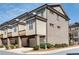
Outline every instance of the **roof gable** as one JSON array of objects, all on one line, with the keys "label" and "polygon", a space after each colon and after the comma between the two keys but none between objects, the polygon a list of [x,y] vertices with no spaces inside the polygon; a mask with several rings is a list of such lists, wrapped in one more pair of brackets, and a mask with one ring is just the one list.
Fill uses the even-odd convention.
[{"label": "roof gable", "polygon": [[[61,4],[57,4],[59,5],[49,5],[49,6],[62,14],[68,18],[69,18],[64,10]],[[71,19],[69,19],[69,20],[70,20]]]},{"label": "roof gable", "polygon": [[53,7],[54,9],[65,15],[65,14],[61,8],[62,7],[56,6],[58,7]]}]

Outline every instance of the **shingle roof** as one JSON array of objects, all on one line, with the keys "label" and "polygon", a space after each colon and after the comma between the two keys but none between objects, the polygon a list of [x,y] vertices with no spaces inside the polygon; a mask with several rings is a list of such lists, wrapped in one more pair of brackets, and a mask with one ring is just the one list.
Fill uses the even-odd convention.
[{"label": "shingle roof", "polygon": [[[53,6],[51,7],[61,6],[59,4],[55,5],[51,5],[45,4],[37,8],[32,10],[33,11],[23,13],[22,15],[18,16],[15,18],[0,25],[0,27],[7,25],[8,27],[8,25],[12,25],[16,23],[19,24],[25,24],[23,22],[19,22],[20,20],[20,18],[26,17],[26,19],[31,17],[35,17],[40,19],[40,18],[44,20],[47,20],[45,18],[35,15],[32,14],[32,12],[41,10],[41,9],[49,7],[47,8],[49,9],[60,15],[66,19],[67,20],[69,20],[68,16],[66,14],[64,15],[55,10],[50,7]],[[16,21],[16,19],[19,19],[19,21]]]},{"label": "shingle roof", "polygon": [[72,25],[70,25],[70,28],[79,27],[79,23],[77,22]]}]

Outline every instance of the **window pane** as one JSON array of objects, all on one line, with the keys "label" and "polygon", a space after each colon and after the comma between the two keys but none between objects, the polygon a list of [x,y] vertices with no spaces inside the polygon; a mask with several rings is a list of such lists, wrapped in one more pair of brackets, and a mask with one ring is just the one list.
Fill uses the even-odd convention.
[{"label": "window pane", "polygon": [[16,27],[14,27],[14,32],[16,32]]},{"label": "window pane", "polygon": [[33,28],[33,20],[29,20],[28,22],[29,26],[29,30],[32,30]]}]

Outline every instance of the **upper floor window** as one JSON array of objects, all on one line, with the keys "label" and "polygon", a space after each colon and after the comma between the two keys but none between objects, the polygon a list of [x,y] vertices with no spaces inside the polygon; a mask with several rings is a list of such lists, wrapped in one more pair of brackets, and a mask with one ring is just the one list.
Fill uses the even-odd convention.
[{"label": "upper floor window", "polygon": [[54,27],[54,24],[50,23],[50,26]]},{"label": "upper floor window", "polygon": [[58,26],[56,27],[60,29],[62,27]]},{"label": "upper floor window", "polygon": [[41,12],[37,14],[39,15],[37,16],[42,16],[43,18],[43,12]]},{"label": "upper floor window", "polygon": [[27,20],[27,24],[29,25],[29,30],[32,30],[33,28],[33,20],[29,20],[28,22]]},{"label": "upper floor window", "polygon": [[15,28],[14,26],[14,32],[18,31],[17,30],[16,26]]},{"label": "upper floor window", "polygon": [[6,31],[5,34],[6,36]]},{"label": "upper floor window", "polygon": [[43,16],[45,9],[43,9],[37,12],[38,16],[39,16],[43,17],[44,15]]},{"label": "upper floor window", "polygon": [[77,30],[78,30],[78,26],[77,28],[74,29]]},{"label": "upper floor window", "polygon": [[78,32],[76,32],[73,34],[76,38],[78,36]]}]

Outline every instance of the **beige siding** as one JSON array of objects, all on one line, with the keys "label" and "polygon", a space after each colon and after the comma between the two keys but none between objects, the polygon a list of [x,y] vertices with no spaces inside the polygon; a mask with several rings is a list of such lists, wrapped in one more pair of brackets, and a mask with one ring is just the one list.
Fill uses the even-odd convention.
[{"label": "beige siding", "polygon": [[[47,15],[48,13],[47,17],[48,15],[47,19],[48,17],[48,33],[47,31],[48,35],[47,34],[48,38],[48,42],[54,44],[68,43],[66,44],[70,43],[67,41],[69,41],[68,30],[68,21],[67,21],[63,18],[59,16],[57,19],[57,15],[54,13],[52,14],[48,11]],[[52,26],[54,27],[50,26],[50,23],[54,24],[54,26]],[[60,26],[60,28],[57,28],[57,26]],[[57,20],[58,19],[60,20]]]},{"label": "beige siding", "polygon": [[16,26],[17,31],[15,33],[14,30],[14,26],[12,29],[12,36],[18,36],[18,26]]},{"label": "beige siding", "polygon": [[30,37],[29,42],[30,47],[32,47],[36,46],[36,39],[35,38],[31,38]]},{"label": "beige siding", "polygon": [[45,10],[47,9],[43,9],[38,12],[36,12],[38,15],[39,16],[46,18],[46,11]]},{"label": "beige siding", "polygon": [[61,13],[64,14],[61,8],[59,7],[54,7],[54,9],[55,9]]},{"label": "beige siding", "polygon": [[25,30],[25,25],[18,25],[19,27],[19,31],[24,30]]},{"label": "beige siding", "polygon": [[12,29],[8,29],[8,33],[13,31],[12,30]]},{"label": "beige siding", "polygon": [[[35,19],[33,22],[33,29],[29,30],[29,24],[26,24],[26,35],[31,35],[35,34]],[[28,21],[29,21],[29,20],[28,19]]]},{"label": "beige siding", "polygon": [[36,26],[37,30],[37,34],[44,35],[46,35],[46,22],[38,20],[36,20],[36,24],[37,28]]},{"label": "beige siding", "polygon": [[7,29],[3,31],[3,38],[7,38]]},{"label": "beige siding", "polygon": [[3,34],[2,30],[0,30],[0,35]]}]

